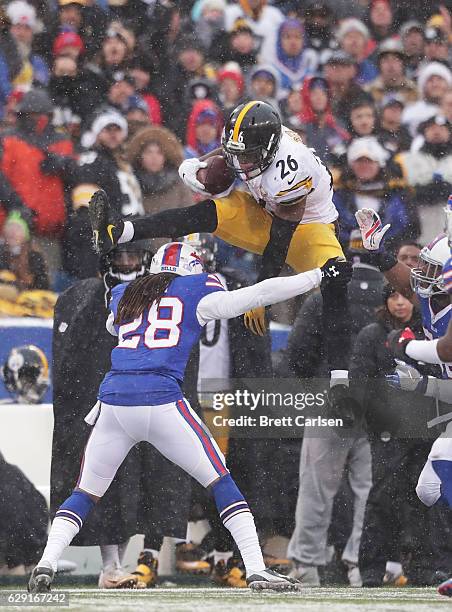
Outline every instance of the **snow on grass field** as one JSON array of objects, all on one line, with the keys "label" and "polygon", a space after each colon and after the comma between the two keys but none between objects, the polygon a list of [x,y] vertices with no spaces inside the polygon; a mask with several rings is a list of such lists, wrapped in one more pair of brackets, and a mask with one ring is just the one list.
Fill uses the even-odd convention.
[{"label": "snow on grass field", "polygon": [[151,590],[135,591],[101,591],[94,589],[64,589],[69,593],[70,603],[69,607],[37,606],[33,609],[82,611],[111,612],[133,611],[194,612],[290,612],[300,611],[319,612],[429,612],[433,610],[450,610],[452,601],[438,595],[434,588],[362,589],[340,588],[307,588],[301,593],[278,594],[274,593],[256,594],[243,589],[197,588],[163,587]]}]

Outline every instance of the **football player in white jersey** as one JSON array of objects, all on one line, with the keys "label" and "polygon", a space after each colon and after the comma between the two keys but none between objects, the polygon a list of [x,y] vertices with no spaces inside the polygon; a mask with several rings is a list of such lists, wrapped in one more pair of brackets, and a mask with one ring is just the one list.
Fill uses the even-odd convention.
[{"label": "football player in white jersey", "polygon": [[[297,134],[283,126],[277,112],[267,103],[256,100],[239,106],[232,112],[225,126],[221,148],[209,154],[222,154],[228,164],[247,186],[242,189],[233,188],[229,194],[223,197],[208,194],[197,178],[197,171],[205,166],[205,161],[196,158],[185,160],[179,168],[179,175],[188,186],[204,195],[205,199],[194,206],[162,212],[132,221],[116,219],[110,209],[104,193],[98,192],[92,197],[91,216],[96,248],[100,252],[108,251],[115,243],[144,238],[167,236],[173,237],[199,232],[212,233],[231,244],[263,256],[258,280],[279,275],[286,261],[297,273],[322,265],[329,259],[338,258],[331,283],[323,289],[323,325],[326,331],[326,353],[333,378],[344,378],[349,344],[349,320],[347,308],[347,284],[351,276],[351,266],[345,259],[336,234],[337,211],[332,201],[333,191],[332,179],[329,171],[313,151],[305,146]],[[255,333],[265,334],[265,309],[259,308],[245,314],[246,325]]]}]

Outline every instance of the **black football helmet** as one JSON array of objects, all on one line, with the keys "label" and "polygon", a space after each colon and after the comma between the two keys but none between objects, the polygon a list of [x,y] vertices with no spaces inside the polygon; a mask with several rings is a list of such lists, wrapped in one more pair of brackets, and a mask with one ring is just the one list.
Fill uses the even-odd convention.
[{"label": "black football helmet", "polygon": [[233,111],[225,125],[222,137],[222,147],[227,164],[231,167],[240,178],[249,179],[257,177],[268,168],[274,159],[280,142],[282,131],[281,120],[276,110],[268,103],[261,101],[253,101],[240,105]]},{"label": "black football helmet", "polygon": [[115,286],[121,283],[126,283],[148,274],[153,254],[149,248],[149,242],[143,240],[118,244],[110,251],[100,258],[100,270],[104,282],[105,290],[105,300],[107,306],[109,302],[111,289]]},{"label": "black football helmet", "polygon": [[27,345],[13,348],[8,355],[2,369],[2,375],[6,389],[12,394],[17,401],[29,404],[36,404],[41,402],[49,386],[49,370],[48,361],[43,351],[34,345]]},{"label": "black football helmet", "polygon": [[216,254],[218,250],[218,245],[214,235],[207,233],[193,233],[187,235],[180,239],[180,242],[187,243],[196,248],[196,250],[199,254],[206,272],[214,272],[216,269]]}]

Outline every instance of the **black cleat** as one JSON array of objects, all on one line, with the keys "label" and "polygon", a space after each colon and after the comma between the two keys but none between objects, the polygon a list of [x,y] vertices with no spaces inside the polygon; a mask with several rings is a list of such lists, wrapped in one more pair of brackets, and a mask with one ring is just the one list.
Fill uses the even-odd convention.
[{"label": "black cleat", "polygon": [[282,575],[270,569],[265,569],[264,571],[254,573],[246,579],[247,584],[252,591],[261,591],[268,590],[280,592],[300,591],[302,587],[302,583],[298,580],[287,576]]},{"label": "black cleat", "polygon": [[112,209],[107,195],[104,190],[97,190],[90,199],[89,208],[90,221],[92,225],[94,249],[100,255],[104,255],[115,247],[123,231],[124,224],[122,220]]},{"label": "black cleat", "polygon": [[53,581],[55,573],[50,564],[43,563],[35,567],[32,572],[28,584],[28,592],[33,593],[45,593],[51,591],[51,585]]}]

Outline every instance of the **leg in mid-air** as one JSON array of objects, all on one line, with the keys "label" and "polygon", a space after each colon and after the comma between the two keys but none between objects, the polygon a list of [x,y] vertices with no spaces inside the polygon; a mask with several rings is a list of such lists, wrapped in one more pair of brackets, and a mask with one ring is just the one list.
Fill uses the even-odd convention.
[{"label": "leg in mid-air", "polygon": [[168,459],[178,465],[212,492],[221,520],[236,542],[245,565],[248,585],[254,590],[267,589],[281,591],[298,589],[298,582],[277,573],[265,567],[253,516],[244,498],[227,470],[222,453],[186,400],[180,400],[163,406],[137,406],[133,407],[102,404],[101,412],[86,447],[78,485],[72,494],[59,508],[52,523],[47,543],[41,559],[32,572],[28,587],[31,592],[49,592],[55,574],[57,562],[65,549],[81,529],[86,518],[98,499],[106,492],[123,460],[134,445],[141,441],[148,441]]}]

